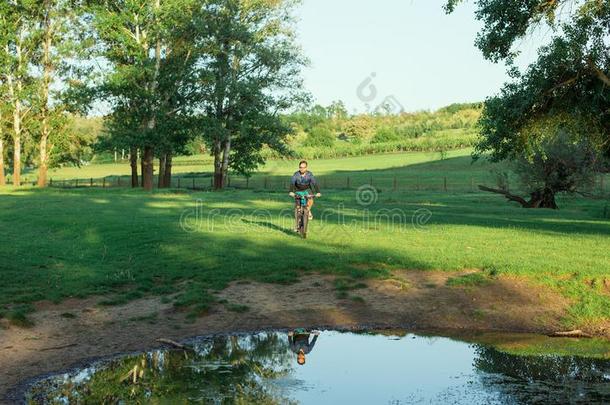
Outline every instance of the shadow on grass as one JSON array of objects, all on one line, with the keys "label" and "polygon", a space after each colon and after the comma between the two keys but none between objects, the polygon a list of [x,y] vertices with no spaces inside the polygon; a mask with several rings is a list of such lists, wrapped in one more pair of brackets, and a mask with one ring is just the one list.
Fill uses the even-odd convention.
[{"label": "shadow on grass", "polygon": [[270,222],[258,221],[252,221],[241,218],[242,222],[247,223],[245,224],[259,226],[276,231],[280,232],[286,235],[294,237],[301,237],[290,228],[288,228],[279,226]]},{"label": "shadow on grass", "polygon": [[[411,219],[420,207],[428,207],[433,214],[426,226],[441,229],[454,226],[475,227],[486,240],[485,228],[511,232],[522,229],[540,234],[563,237],[577,235],[610,236],[610,223],[592,218],[590,213],[579,210],[577,204],[567,211],[527,210],[512,207],[487,195],[408,194],[398,193],[396,201],[389,204],[378,202],[366,207],[358,204],[351,192],[330,193],[316,205],[316,212],[330,212],[313,223],[312,238],[305,242],[289,231],[293,216],[292,206],[283,194],[242,192],[181,194],[90,190],[49,190],[29,189],[0,196],[0,239],[12,242],[0,245],[0,310],[10,304],[27,303],[46,299],[56,301],[71,297],[115,294],[109,301],[121,303],[147,295],[169,295],[186,289],[198,300],[197,292],[222,289],[233,281],[242,279],[278,283],[289,283],[312,271],[349,276],[357,266],[364,264],[373,275],[381,269],[404,268],[427,270],[440,268],[438,255],[464,254],[460,251],[446,251],[440,240],[433,241],[409,227],[407,237],[397,237],[400,230],[386,230],[387,216],[372,224],[362,215],[384,209],[399,209],[401,226],[412,227]],[[185,213],[196,221],[204,219],[190,228],[182,222]],[[494,261],[493,255],[475,260],[477,266]],[[437,257],[424,254],[431,243],[436,245]],[[447,256],[444,267],[453,268],[459,261],[451,262]],[[260,206],[268,207],[264,216],[259,215]],[[463,263],[472,263],[473,259],[464,256]],[[412,246],[420,246],[422,255]],[[512,265],[520,267],[520,258]],[[201,294],[202,301],[209,298]]]}]

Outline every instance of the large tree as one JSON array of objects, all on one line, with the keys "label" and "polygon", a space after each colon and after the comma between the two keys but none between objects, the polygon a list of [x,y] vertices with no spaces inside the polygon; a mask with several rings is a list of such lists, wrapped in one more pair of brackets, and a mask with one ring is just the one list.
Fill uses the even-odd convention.
[{"label": "large tree", "polygon": [[[196,61],[192,37],[194,13],[198,10],[199,1],[191,0],[106,0],[96,2],[90,9],[96,38],[100,41],[97,55],[107,63],[107,73],[102,83],[97,89],[98,97],[111,102],[113,111],[109,117],[110,142],[127,148],[131,151],[132,184],[137,185],[137,164],[135,160],[139,148],[142,160],[142,186],[149,191],[153,186],[153,160],[156,154],[165,163],[171,160],[171,155],[178,145],[174,145],[165,129],[174,122],[192,114],[188,110],[194,104],[187,102],[192,92],[193,72]],[[175,137],[174,141],[183,142],[183,137]],[[166,174],[165,166],[162,170]]]},{"label": "large tree", "polygon": [[214,189],[222,189],[226,184],[229,168],[246,175],[263,162],[261,151],[264,145],[284,151],[283,137],[291,130],[281,119],[279,114],[301,99],[303,89],[299,71],[305,62],[294,42],[291,13],[298,2],[287,0],[212,0],[206,4],[202,18],[204,61],[201,82],[205,129],[204,135],[214,158]]},{"label": "large tree", "polygon": [[24,138],[27,133],[27,124],[26,119],[30,118],[33,107],[32,94],[35,90],[33,75],[31,69],[32,63],[36,55],[38,41],[36,16],[39,6],[38,0],[9,0],[3,2],[0,17],[0,79],[5,90],[2,95],[4,103],[8,105],[10,113],[5,115],[7,119],[10,119],[12,124],[11,133],[13,141],[13,171],[12,176],[13,184],[17,186],[21,185],[22,157],[22,149]]},{"label": "large tree", "polygon": [[66,120],[64,116],[65,112],[58,100],[52,100],[51,88],[57,79],[59,65],[63,59],[71,56],[68,52],[71,34],[70,27],[70,20],[73,16],[72,7],[77,6],[76,2],[69,0],[41,0],[35,16],[38,20],[39,40],[38,44],[39,48],[38,57],[35,62],[41,73],[39,80],[38,101],[38,108],[40,120],[38,151],[39,155],[38,164],[38,186],[45,187],[47,183],[47,175],[49,164],[49,157],[53,148],[53,143],[50,143],[52,137],[57,137],[65,128]]},{"label": "large tree", "polygon": [[[487,99],[481,119],[481,140],[477,146],[475,156],[488,154],[493,161],[529,159],[532,145],[540,146],[539,139],[531,129],[533,123],[567,115],[581,124],[579,135],[610,157],[610,2],[595,0],[572,1],[566,0],[551,1],[547,0],[477,0],[477,17],[484,25],[475,42],[485,57],[494,62],[506,61],[512,80],[505,85],[499,94]],[[553,34],[549,43],[540,48],[538,59],[522,73],[514,65],[514,60],[518,53],[517,42],[541,24],[551,28]],[[450,0],[447,7],[451,12],[459,0]],[[555,203],[546,204],[541,202],[530,205],[553,208]]]}]

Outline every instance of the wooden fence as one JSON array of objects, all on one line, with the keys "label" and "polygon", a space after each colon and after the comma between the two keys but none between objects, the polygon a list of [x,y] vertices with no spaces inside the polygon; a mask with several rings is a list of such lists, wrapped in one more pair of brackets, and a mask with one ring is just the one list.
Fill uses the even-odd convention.
[{"label": "wooden fence", "polygon": [[[496,187],[495,180],[492,176],[472,176],[458,180],[455,176],[381,176],[377,175],[369,176],[360,174],[352,176],[350,175],[316,176],[321,189],[355,190],[363,186],[373,187],[380,191],[397,191],[456,192],[477,192],[479,184],[491,187]],[[289,177],[269,176],[257,175],[249,178],[242,176],[228,176],[227,183],[227,188],[238,189],[282,191],[289,189]],[[58,180],[50,179],[49,187],[70,188],[131,188],[131,180],[129,176],[109,176],[101,178]],[[213,186],[213,179],[211,175],[183,176],[173,176],[171,188],[199,191],[211,190]],[[594,195],[604,195],[609,192],[608,178],[600,174],[594,184],[585,191]],[[509,189],[519,192],[518,187],[512,187],[509,183]],[[154,183],[155,188],[158,182],[156,177]]]}]

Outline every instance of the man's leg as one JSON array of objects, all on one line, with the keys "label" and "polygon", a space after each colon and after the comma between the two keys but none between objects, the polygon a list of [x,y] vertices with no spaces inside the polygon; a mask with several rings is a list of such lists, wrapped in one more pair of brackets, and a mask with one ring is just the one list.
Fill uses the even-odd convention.
[{"label": "man's leg", "polygon": [[307,209],[308,219],[311,220],[313,219],[312,208],[312,207],[314,203],[313,199],[309,199],[307,203]]},{"label": "man's leg", "polygon": [[294,232],[298,232],[299,220],[299,203],[297,202],[295,202],[295,209],[294,207],[295,219]]}]

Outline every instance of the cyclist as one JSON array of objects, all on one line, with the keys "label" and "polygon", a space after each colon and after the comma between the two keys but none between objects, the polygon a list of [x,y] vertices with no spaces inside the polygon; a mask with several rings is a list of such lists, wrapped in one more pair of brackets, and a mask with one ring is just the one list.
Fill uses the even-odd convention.
[{"label": "cyclist", "polygon": [[[290,184],[290,196],[295,197],[295,192],[302,192],[310,190],[314,193],[317,198],[321,196],[318,184],[312,172],[308,171],[308,162],[304,160],[299,163],[299,170],[292,176]],[[300,203],[297,199],[295,202],[295,232],[298,232],[298,207]],[[309,213],[309,220],[313,220],[313,215],[311,209],[313,205],[313,199],[308,199],[307,205]]]},{"label": "cyclist", "polygon": [[[297,362],[300,366],[305,364],[305,355],[310,353],[314,346],[320,333],[319,331],[307,332],[305,329],[299,328],[288,333],[288,338],[290,350],[297,354]],[[310,343],[309,341],[310,335],[314,336]]]}]

